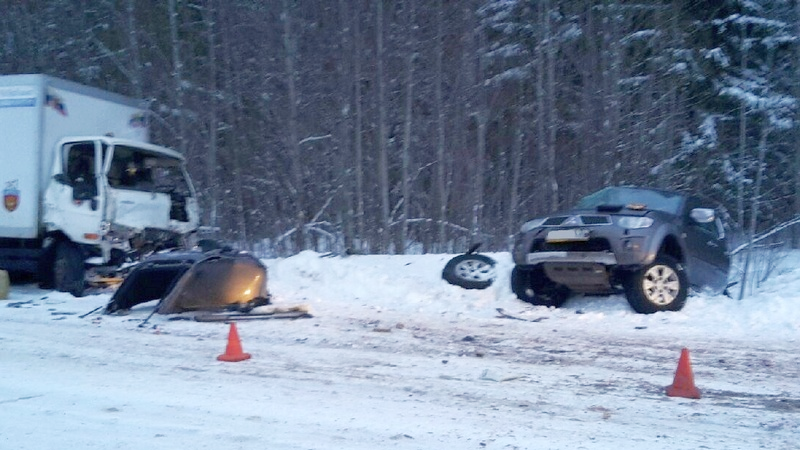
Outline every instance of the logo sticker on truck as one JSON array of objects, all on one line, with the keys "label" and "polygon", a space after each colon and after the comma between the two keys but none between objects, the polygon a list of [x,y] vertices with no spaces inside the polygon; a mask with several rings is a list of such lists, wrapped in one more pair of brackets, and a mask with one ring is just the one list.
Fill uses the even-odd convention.
[{"label": "logo sticker on truck", "polygon": [[4,206],[7,211],[12,212],[16,210],[19,204],[20,198],[20,192],[18,188],[18,180],[13,180],[5,183],[6,185],[3,191]]},{"label": "logo sticker on truck", "polygon": [[46,105],[52,108],[60,114],[64,116],[68,116],[66,106],[60,96],[53,94],[48,92],[46,96]]},{"label": "logo sticker on truck", "polygon": [[147,124],[146,116],[142,113],[137,113],[132,115],[129,121],[129,126],[133,128],[146,128]]}]

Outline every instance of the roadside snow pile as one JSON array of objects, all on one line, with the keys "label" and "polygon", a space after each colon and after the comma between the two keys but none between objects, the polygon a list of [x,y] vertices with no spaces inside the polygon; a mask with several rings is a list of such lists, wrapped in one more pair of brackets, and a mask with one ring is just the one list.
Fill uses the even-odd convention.
[{"label": "roadside snow pile", "polygon": [[498,261],[499,277],[492,286],[484,290],[466,290],[447,283],[441,279],[442,268],[453,255],[413,255],[405,256],[361,255],[342,258],[336,257],[321,257],[318,253],[307,251],[286,259],[264,260],[269,270],[269,285],[276,302],[285,301],[308,301],[316,310],[323,311],[330,308],[340,311],[372,310],[389,314],[408,315],[426,314],[435,317],[456,317],[467,314],[473,317],[492,317],[496,315],[495,308],[521,306],[511,293],[507,279],[513,265],[509,253],[489,254]]},{"label": "roadside snow pile", "polygon": [[557,319],[559,328],[583,330],[594,327],[604,330],[639,330],[643,328],[672,335],[701,336],[712,333],[716,336],[742,337],[747,336],[769,339],[796,339],[800,333],[800,253],[791,253],[778,270],[779,274],[767,282],[758,293],[739,301],[723,295],[696,294],[690,297],[683,311],[644,315],[634,313],[623,296],[597,297],[573,297],[560,309],[536,307],[518,300],[511,291],[509,283],[513,262],[509,253],[494,253],[486,254],[497,261],[497,280],[486,290],[467,290],[448,284],[441,279],[441,270],[453,255],[422,255],[394,256],[372,255],[326,258],[308,251],[286,259],[264,260],[269,269],[270,289],[277,301],[305,301],[320,311],[377,311],[385,314],[426,316],[433,320],[448,318],[491,318],[497,315],[496,308],[501,308],[527,318],[547,317],[552,321]]}]

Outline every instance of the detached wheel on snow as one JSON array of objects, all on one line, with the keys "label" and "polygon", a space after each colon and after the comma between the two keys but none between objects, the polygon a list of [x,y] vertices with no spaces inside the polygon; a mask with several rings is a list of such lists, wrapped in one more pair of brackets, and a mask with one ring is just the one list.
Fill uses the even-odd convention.
[{"label": "detached wheel on snow", "polygon": [[661,311],[679,311],[685,304],[688,293],[687,278],[683,269],[675,259],[667,256],[658,256],[654,262],[631,274],[625,284],[626,297],[630,305],[637,313],[650,314]]},{"label": "detached wheel on snow", "polygon": [[53,267],[53,283],[56,290],[70,293],[76,297],[83,297],[85,286],[85,275],[84,256],[82,251],[76,244],[69,242],[61,242],[57,245]]},{"label": "detached wheel on snow", "polygon": [[512,290],[519,299],[537,306],[560,307],[565,303],[570,294],[569,289],[561,285],[557,285],[548,279],[541,269],[526,269],[515,266],[511,274],[511,286]]},{"label": "detached wheel on snow", "polygon": [[484,289],[490,286],[493,282],[496,276],[495,263],[493,259],[483,255],[475,254],[466,254],[456,256],[449,261],[444,268],[442,274],[442,278],[451,284],[462,287],[466,289]]}]

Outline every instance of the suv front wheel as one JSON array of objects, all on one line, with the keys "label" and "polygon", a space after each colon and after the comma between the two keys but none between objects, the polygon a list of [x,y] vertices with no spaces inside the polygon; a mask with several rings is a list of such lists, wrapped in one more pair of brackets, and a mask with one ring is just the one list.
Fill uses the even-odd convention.
[{"label": "suv front wheel", "polygon": [[638,313],[649,314],[661,311],[677,311],[683,308],[688,294],[687,278],[682,267],[674,258],[667,256],[658,256],[654,262],[632,273],[625,282],[625,291],[627,299],[632,308]]},{"label": "suv front wheel", "polygon": [[512,290],[520,300],[539,306],[555,307],[557,308],[562,306],[570,296],[570,290],[564,286],[556,284],[548,279],[540,268],[530,269],[525,269],[515,266],[511,275],[511,286]]}]

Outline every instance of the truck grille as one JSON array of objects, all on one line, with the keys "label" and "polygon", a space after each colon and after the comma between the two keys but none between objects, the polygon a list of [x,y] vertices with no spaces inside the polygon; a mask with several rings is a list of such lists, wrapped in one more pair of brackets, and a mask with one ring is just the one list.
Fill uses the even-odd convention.
[{"label": "truck grille", "polygon": [[570,225],[574,226],[587,225],[604,225],[611,224],[611,218],[607,215],[574,215],[570,216],[556,216],[547,218],[541,226],[555,226]]},{"label": "truck grille", "polygon": [[532,244],[531,249],[531,253],[536,252],[557,251],[580,252],[594,252],[611,251],[611,247],[608,240],[604,238],[591,238],[587,241],[562,242],[556,243],[549,243],[542,239],[535,239]]}]

